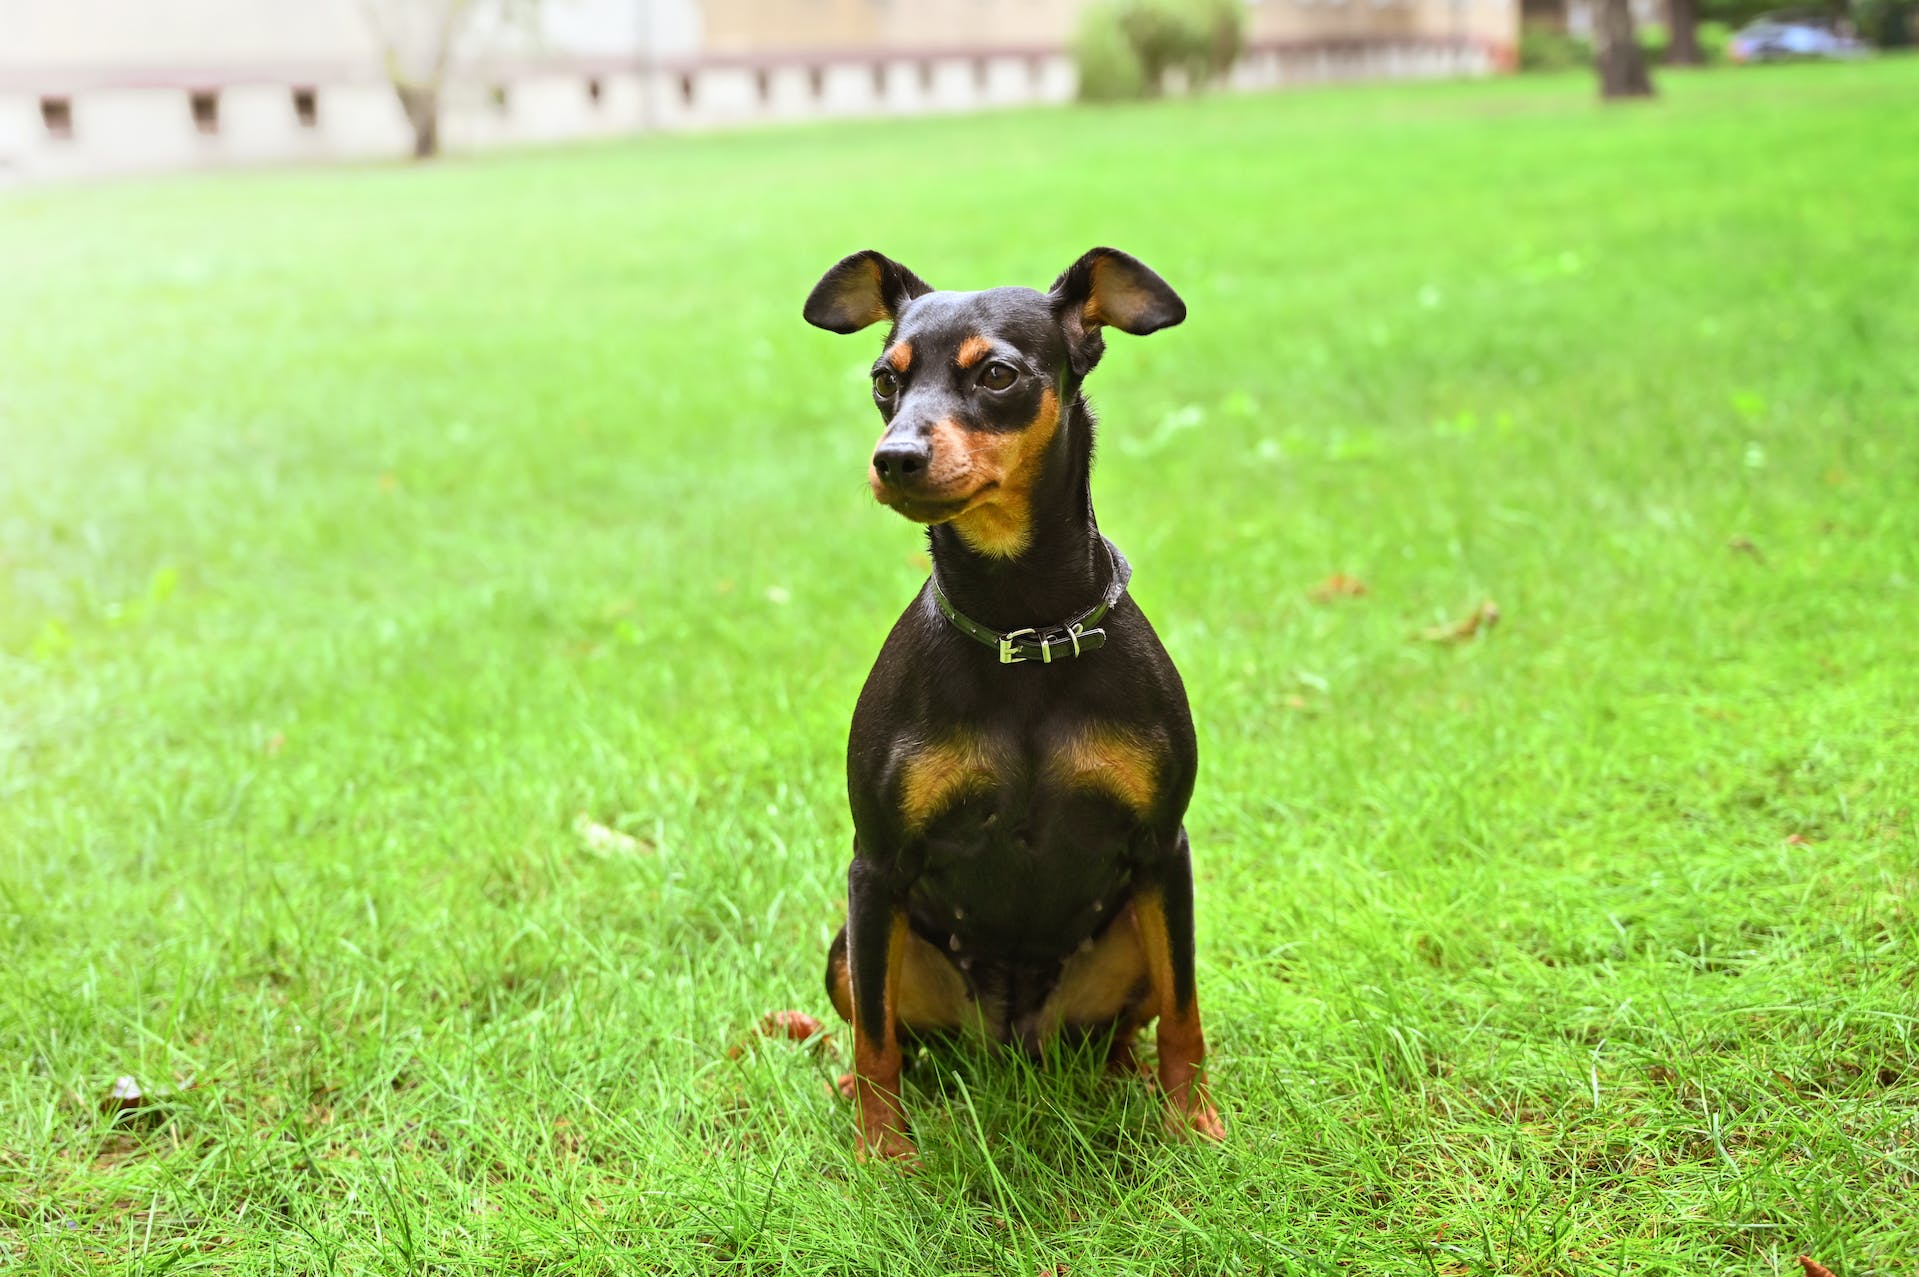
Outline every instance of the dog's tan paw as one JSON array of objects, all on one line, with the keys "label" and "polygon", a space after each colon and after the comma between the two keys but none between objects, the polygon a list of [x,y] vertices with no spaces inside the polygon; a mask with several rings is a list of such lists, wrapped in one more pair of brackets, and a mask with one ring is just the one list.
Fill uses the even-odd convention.
[{"label": "dog's tan paw", "polygon": [[1201,1101],[1188,1109],[1169,1104],[1163,1112],[1163,1126],[1168,1136],[1182,1141],[1193,1135],[1211,1142],[1222,1142],[1227,1138],[1225,1125],[1217,1110],[1210,1102]]},{"label": "dog's tan paw", "polygon": [[887,1128],[874,1139],[862,1137],[856,1152],[857,1159],[863,1163],[877,1161],[889,1163],[904,1173],[916,1173],[921,1166],[916,1147],[910,1139],[896,1131]]}]

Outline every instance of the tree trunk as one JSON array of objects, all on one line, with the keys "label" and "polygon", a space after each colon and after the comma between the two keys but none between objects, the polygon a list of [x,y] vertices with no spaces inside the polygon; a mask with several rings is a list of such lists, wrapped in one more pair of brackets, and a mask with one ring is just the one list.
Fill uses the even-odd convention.
[{"label": "tree trunk", "polygon": [[1669,41],[1667,59],[1670,64],[1695,66],[1703,64],[1704,59],[1697,40],[1698,0],[1669,0],[1668,8],[1669,26]]},{"label": "tree trunk", "polygon": [[396,83],[395,87],[414,137],[413,154],[415,159],[423,160],[435,157],[439,150],[438,123],[438,94],[436,89],[430,86]]},{"label": "tree trunk", "polygon": [[1643,54],[1638,44],[1628,0],[1597,0],[1595,16],[1595,59],[1600,81],[1600,95],[1606,99],[1653,96],[1653,89]]}]

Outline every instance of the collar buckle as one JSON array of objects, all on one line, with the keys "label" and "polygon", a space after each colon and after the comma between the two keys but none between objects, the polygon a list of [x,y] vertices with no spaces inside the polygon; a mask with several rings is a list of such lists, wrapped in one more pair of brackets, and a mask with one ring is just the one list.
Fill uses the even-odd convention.
[{"label": "collar buckle", "polygon": [[1125,593],[1131,574],[1131,567],[1112,544],[1102,539],[1114,572],[1102,600],[1073,620],[1043,628],[1029,627],[1001,633],[966,617],[953,606],[940,586],[936,570],[927,582],[934,607],[950,624],[971,639],[996,651],[998,664],[1007,665],[1034,662],[1051,664],[1057,655],[1069,654],[1075,658],[1104,646],[1107,637],[1103,628],[1091,628],[1107,615]]},{"label": "collar buckle", "polygon": [[[1044,632],[1032,628],[1022,629],[998,636],[999,664],[1027,663],[1036,659],[1045,664],[1053,663],[1056,652],[1076,657],[1104,646],[1106,636],[1103,629],[1085,629],[1085,621],[1076,621]],[[1017,642],[1024,636],[1033,636],[1027,643]]]}]

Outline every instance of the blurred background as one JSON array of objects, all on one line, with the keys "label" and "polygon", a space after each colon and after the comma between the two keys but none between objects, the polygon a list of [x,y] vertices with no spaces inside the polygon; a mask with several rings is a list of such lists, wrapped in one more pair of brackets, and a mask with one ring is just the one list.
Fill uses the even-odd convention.
[{"label": "blurred background", "polygon": [[[1200,76],[1252,88],[1351,78],[1448,75],[1575,60],[1594,29],[1593,1],[1513,0],[755,0],[52,0],[0,1],[0,180],[253,162],[384,157],[417,152],[822,115],[909,113],[1142,93]],[[1669,2],[1690,50],[1698,0],[1634,0],[1634,14],[1649,31],[1665,22]],[[1755,0],[1705,0],[1709,50],[1723,54],[1725,21],[1750,15]],[[1861,0],[1891,10],[1903,0]]]},{"label": "blurred background", "polygon": [[230,164],[380,157],[627,133],[839,115],[896,114],[1150,94],[1207,80],[1261,89],[1343,79],[1421,77],[1588,64],[1611,11],[1647,57],[1683,65],[1742,58],[1852,55],[1870,43],[1893,47],[1911,42],[1910,0],[1835,0],[1831,6],[1769,12],[1776,0],[169,0],[0,0],[0,181]]}]

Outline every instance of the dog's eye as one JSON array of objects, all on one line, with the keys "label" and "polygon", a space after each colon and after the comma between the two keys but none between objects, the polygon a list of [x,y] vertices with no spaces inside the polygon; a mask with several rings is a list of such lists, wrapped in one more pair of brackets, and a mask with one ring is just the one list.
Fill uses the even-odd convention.
[{"label": "dog's eye", "polygon": [[998,391],[1007,389],[1017,380],[1018,374],[1010,365],[996,362],[986,366],[981,375],[981,384],[990,390]]},{"label": "dog's eye", "polygon": [[896,376],[890,371],[882,370],[874,374],[873,379],[874,395],[881,400],[892,398],[898,388],[898,382]]}]

